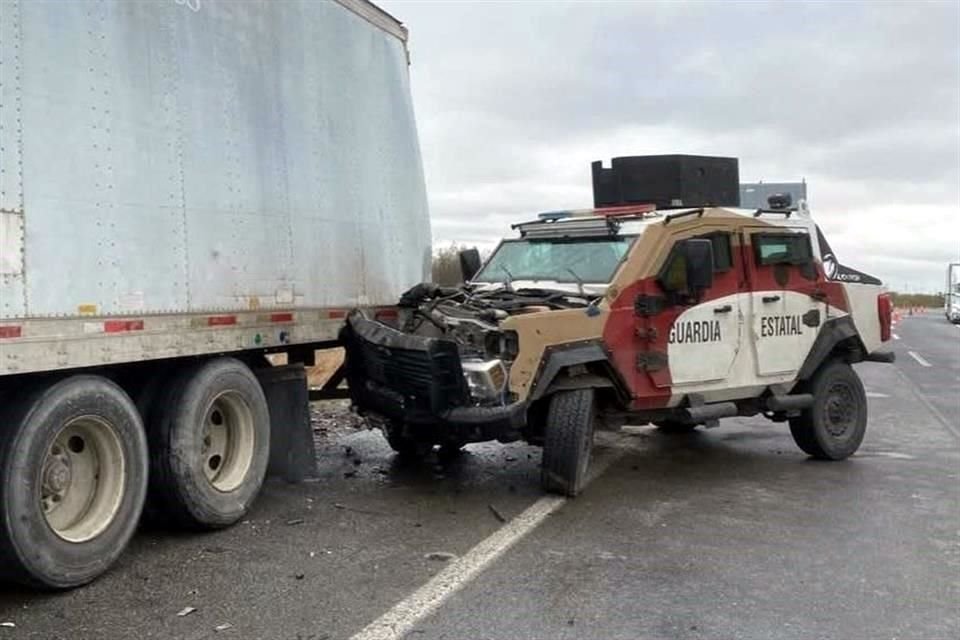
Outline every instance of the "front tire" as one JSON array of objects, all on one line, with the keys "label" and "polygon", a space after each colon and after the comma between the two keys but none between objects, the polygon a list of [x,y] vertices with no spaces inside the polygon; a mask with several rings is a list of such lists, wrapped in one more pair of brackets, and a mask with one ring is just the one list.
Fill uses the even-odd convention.
[{"label": "front tire", "polygon": [[867,404],[866,395],[861,381],[850,365],[842,361],[834,360],[821,366],[806,386],[814,397],[814,404],[798,416],[789,420],[791,433],[797,445],[806,453],[815,458],[827,460],[842,460],[853,454],[859,447],[864,437],[867,420]]},{"label": "front tire", "polygon": [[131,399],[118,385],[98,376],[78,375],[33,392],[10,408],[0,423],[0,579],[52,589],[72,588],[89,582],[107,570],[122,553],[136,529],[145,499],[148,463],[146,438],[140,417]]},{"label": "front tire", "polygon": [[584,487],[592,450],[595,418],[595,391],[591,388],[557,392],[550,400],[543,449],[541,484],[545,491],[572,497],[576,496]]},{"label": "front tire", "polygon": [[153,413],[150,433],[152,454],[151,481],[151,499],[167,519],[173,523],[189,529],[215,529],[229,526],[243,517],[259,492],[265,476],[269,457],[270,425],[268,405],[260,383],[246,365],[234,358],[219,358],[175,375],[162,401]]}]

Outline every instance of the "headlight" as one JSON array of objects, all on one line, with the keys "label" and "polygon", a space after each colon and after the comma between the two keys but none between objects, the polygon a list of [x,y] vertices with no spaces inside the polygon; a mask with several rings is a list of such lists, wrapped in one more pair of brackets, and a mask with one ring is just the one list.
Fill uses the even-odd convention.
[{"label": "headlight", "polygon": [[507,370],[500,359],[483,361],[479,360],[466,360],[462,362],[462,367],[469,389],[472,398],[479,401],[497,400],[501,398],[504,390],[507,378]]}]

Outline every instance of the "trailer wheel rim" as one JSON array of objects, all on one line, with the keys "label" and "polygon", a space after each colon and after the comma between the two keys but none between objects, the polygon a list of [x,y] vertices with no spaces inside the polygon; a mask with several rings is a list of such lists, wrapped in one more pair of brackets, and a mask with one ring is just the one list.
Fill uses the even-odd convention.
[{"label": "trailer wheel rim", "polygon": [[114,521],[124,496],[126,459],[120,438],[112,425],[100,417],[84,416],[72,420],[62,427],[49,446],[41,470],[41,508],[47,524],[56,535],[69,542],[82,543],[97,537]]},{"label": "trailer wheel rim", "polygon": [[228,391],[217,396],[210,405],[205,415],[203,437],[201,447],[203,472],[209,483],[219,492],[228,492],[237,489],[244,481],[253,462],[255,447],[255,437],[254,416],[251,407],[238,392]]}]

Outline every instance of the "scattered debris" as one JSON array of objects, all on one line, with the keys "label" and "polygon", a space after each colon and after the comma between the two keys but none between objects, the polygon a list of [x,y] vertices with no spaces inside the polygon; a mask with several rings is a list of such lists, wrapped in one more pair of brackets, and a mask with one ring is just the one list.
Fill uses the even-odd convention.
[{"label": "scattered debris", "polygon": [[208,547],[204,547],[203,550],[205,553],[216,554],[220,554],[228,552],[229,550],[228,548],[217,546],[212,546]]},{"label": "scattered debris", "polygon": [[225,631],[232,628],[232,624],[228,623],[222,623],[224,624],[217,625],[214,629],[215,632],[220,632]]},{"label": "scattered debris", "polygon": [[357,471],[355,470],[351,470],[343,473],[343,477],[349,479],[357,476]]},{"label": "scattered debris", "polygon": [[15,628],[16,626],[17,625],[13,622],[9,621],[3,621],[5,622],[0,622],[0,627],[9,628]]},{"label": "scattered debris", "polygon": [[294,579],[297,580],[302,580],[305,578],[305,574],[303,573],[297,573],[294,575]]},{"label": "scattered debris", "polygon": [[295,518],[286,521],[286,525],[291,526],[302,524],[306,521],[302,518]]},{"label": "scattered debris", "polygon": [[193,613],[197,610],[195,607],[187,606],[180,610],[176,615],[179,617],[184,617]]},{"label": "scattered debris", "polygon": [[316,552],[312,551],[309,552],[309,557],[312,558],[316,557]]},{"label": "scattered debris", "polygon": [[338,503],[335,503],[333,504],[334,508],[344,510],[342,509],[346,509],[346,506],[342,504]]},{"label": "scattered debris", "polygon": [[505,461],[508,462],[514,462],[518,459],[516,457],[511,455],[507,455],[506,457],[505,455]]},{"label": "scattered debris", "polygon": [[488,507],[492,514],[502,523],[507,523],[507,518],[492,504],[488,504]]},{"label": "scattered debris", "polygon": [[438,552],[431,552],[424,555],[425,559],[436,561],[447,562],[456,559],[457,557],[454,553],[444,552],[436,551]]}]

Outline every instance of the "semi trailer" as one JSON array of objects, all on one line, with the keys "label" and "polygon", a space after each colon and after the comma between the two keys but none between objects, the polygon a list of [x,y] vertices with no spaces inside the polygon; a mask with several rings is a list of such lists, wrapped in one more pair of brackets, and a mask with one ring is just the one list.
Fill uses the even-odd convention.
[{"label": "semi trailer", "polygon": [[[349,309],[362,308],[375,317],[391,308],[400,293],[429,273],[430,235],[423,174],[409,86],[407,31],[397,20],[365,0],[84,2],[52,3],[3,0],[0,4],[0,578],[48,588],[68,588],[93,580],[117,559],[135,531],[145,503],[166,522],[199,530],[228,526],[242,517],[261,488],[270,453],[271,422],[290,408],[278,405],[264,383],[271,371],[266,355],[284,352],[293,367],[310,361],[316,348],[333,344]],[[303,387],[303,375],[286,376]]]}]

